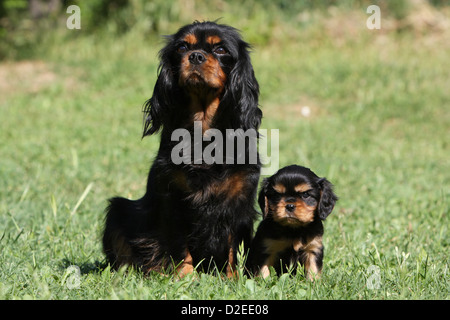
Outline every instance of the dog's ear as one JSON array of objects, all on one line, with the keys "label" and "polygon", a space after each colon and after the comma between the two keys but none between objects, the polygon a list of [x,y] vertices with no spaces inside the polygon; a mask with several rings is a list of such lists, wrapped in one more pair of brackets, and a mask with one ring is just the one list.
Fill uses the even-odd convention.
[{"label": "dog's ear", "polygon": [[224,96],[224,100],[231,100],[226,105],[235,106],[236,109],[233,113],[235,117],[234,122],[234,126],[238,128],[242,128],[244,131],[248,129],[258,129],[261,123],[262,113],[258,106],[259,90],[259,85],[255,77],[248,50],[250,46],[242,40],[240,40],[238,46],[238,58],[236,63],[230,73],[229,80],[227,83],[226,93]]},{"label": "dog's ear", "polygon": [[261,209],[262,215],[263,213],[263,218],[266,218],[269,209],[268,207],[267,192],[269,184],[269,178],[265,178],[262,182],[258,198],[258,202]]},{"label": "dog's ear", "polygon": [[172,42],[172,36],[167,36],[166,39],[169,43],[159,52],[160,60],[160,64],[158,70],[158,77],[154,88],[152,97],[144,104],[144,129],[143,136],[147,136],[159,131],[164,122],[164,117],[166,117],[170,110],[177,103],[175,100],[177,96],[176,92],[179,90],[174,74],[170,57],[172,51],[174,50]]},{"label": "dog's ear", "polygon": [[327,179],[323,178],[321,178],[318,182],[320,188],[321,194],[320,200],[318,206],[318,210],[319,218],[323,220],[325,220],[327,217],[332,211],[338,198],[333,191],[333,186]]},{"label": "dog's ear", "polygon": [[164,113],[168,106],[169,98],[169,93],[172,81],[172,76],[170,72],[170,68],[161,64],[157,80],[154,88],[153,95],[144,105],[144,129],[143,136],[151,135],[156,132],[161,128],[163,121]]}]

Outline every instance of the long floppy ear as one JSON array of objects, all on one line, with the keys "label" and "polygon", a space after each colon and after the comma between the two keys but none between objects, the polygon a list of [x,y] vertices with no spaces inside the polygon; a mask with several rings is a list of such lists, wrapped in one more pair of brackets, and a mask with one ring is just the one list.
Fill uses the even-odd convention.
[{"label": "long floppy ear", "polygon": [[174,76],[171,64],[169,60],[169,55],[172,50],[170,40],[171,42],[172,36],[167,37],[168,45],[159,52],[161,62],[158,69],[158,77],[154,88],[152,97],[144,103],[144,126],[143,137],[147,136],[159,131],[159,130],[163,124],[163,120],[166,116],[170,109],[175,103],[174,99],[176,95],[173,93],[178,89],[174,87],[177,86],[176,81],[174,81]]},{"label": "long floppy ear", "polygon": [[234,119],[234,126],[241,128],[244,130],[251,129],[258,129],[261,122],[262,114],[261,110],[258,107],[259,89],[259,85],[255,77],[248,50],[250,46],[241,39],[239,42],[238,60],[230,73],[227,91],[227,96],[223,99],[232,99],[231,105],[235,106]]},{"label": "long floppy ear", "polygon": [[327,217],[332,211],[338,198],[333,191],[333,186],[327,179],[323,178],[321,178],[318,182],[319,186],[321,190],[321,195],[318,207],[318,211],[319,217],[320,219],[325,220]]},{"label": "long floppy ear", "polygon": [[262,215],[263,213],[263,218],[267,218],[266,217],[268,213],[268,202],[266,194],[268,189],[269,183],[269,178],[264,178],[266,179],[263,179],[258,197],[258,202],[261,209]]}]

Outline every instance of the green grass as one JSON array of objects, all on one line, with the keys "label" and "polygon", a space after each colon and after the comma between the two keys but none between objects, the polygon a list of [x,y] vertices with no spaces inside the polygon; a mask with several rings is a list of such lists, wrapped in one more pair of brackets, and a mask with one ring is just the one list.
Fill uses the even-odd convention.
[{"label": "green grass", "polygon": [[[133,32],[118,38],[85,34],[73,37],[65,35],[42,47],[31,61],[1,62],[0,96],[1,125],[0,141],[0,299],[448,299],[450,287],[449,270],[449,192],[450,178],[449,145],[450,127],[449,90],[448,51],[427,42],[428,36],[413,37],[410,33],[370,32],[361,25],[353,28],[358,34],[334,37],[331,30],[318,22],[277,41],[273,40],[255,46],[251,56],[261,88],[261,107],[264,113],[263,128],[280,130],[280,166],[295,163],[306,166],[333,182],[340,201],[325,223],[325,254],[323,277],[314,283],[297,276],[227,279],[209,274],[195,274],[179,281],[156,274],[146,277],[134,270],[116,272],[104,267],[100,241],[106,200],[116,194],[136,199],[143,195],[148,169],[158,147],[158,136],[142,139],[142,104],[151,96],[158,62],[156,56],[162,41],[152,37],[144,38]],[[78,284],[75,273],[69,273],[71,265],[79,266],[81,274]],[[301,116],[301,106],[311,107],[311,117]],[[279,23],[278,33],[288,32],[290,25]],[[379,275],[379,289],[367,287]],[[234,23],[244,31],[244,38],[251,31]],[[164,33],[174,32],[175,26]]]}]

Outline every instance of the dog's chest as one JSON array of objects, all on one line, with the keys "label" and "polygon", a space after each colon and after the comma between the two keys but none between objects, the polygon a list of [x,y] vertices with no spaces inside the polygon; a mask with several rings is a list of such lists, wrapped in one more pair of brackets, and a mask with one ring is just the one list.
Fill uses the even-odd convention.
[{"label": "dog's chest", "polygon": [[232,200],[244,195],[244,191],[248,188],[246,178],[246,172],[236,172],[225,174],[220,177],[212,177],[211,175],[199,173],[192,174],[180,170],[173,172],[171,180],[170,187],[176,189],[185,195],[185,200],[197,205],[204,204],[217,198]]},{"label": "dog's chest", "polygon": [[321,245],[321,239],[317,238],[305,239],[301,237],[299,238],[284,238],[276,239],[268,238],[264,240],[265,253],[269,255],[269,256],[278,255],[285,253],[291,252],[291,253],[303,251],[309,252],[316,251]]}]

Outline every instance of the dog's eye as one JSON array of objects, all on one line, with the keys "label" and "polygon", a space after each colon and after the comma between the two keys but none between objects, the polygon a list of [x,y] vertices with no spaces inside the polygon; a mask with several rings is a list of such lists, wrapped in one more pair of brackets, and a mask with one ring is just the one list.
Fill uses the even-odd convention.
[{"label": "dog's eye", "polygon": [[186,50],[188,50],[186,45],[182,44],[184,45],[180,45],[177,50],[178,53],[182,54],[186,52],[188,51]]},{"label": "dog's eye", "polygon": [[312,196],[310,195],[309,191],[307,191],[302,193],[301,192],[301,196],[303,199],[307,199]]},{"label": "dog's eye", "polygon": [[219,55],[223,55],[227,53],[227,50],[223,47],[218,47],[214,49],[214,53],[218,54]]}]

